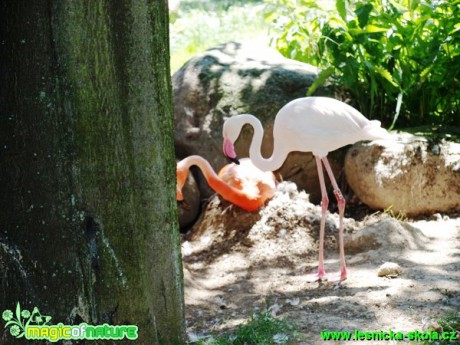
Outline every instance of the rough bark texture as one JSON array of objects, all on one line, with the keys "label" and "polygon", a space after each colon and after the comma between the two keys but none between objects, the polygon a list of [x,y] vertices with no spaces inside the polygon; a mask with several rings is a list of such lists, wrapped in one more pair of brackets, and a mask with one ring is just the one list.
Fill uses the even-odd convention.
[{"label": "rough bark texture", "polygon": [[[36,306],[56,323],[77,324],[84,322],[91,324],[136,324],[139,328],[138,344],[175,344],[181,342],[184,333],[182,272],[175,195],[175,164],[173,142],[173,123],[169,61],[167,2],[155,0],[123,1],[41,1],[7,1],[0,5],[4,20],[1,24],[0,162],[0,311],[14,308],[17,302],[30,310]],[[18,344],[23,343],[2,331],[0,344]]]}]

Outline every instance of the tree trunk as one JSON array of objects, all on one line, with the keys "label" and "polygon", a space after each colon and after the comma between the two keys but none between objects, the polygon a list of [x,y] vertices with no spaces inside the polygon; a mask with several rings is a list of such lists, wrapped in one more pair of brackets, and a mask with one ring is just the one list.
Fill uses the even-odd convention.
[{"label": "tree trunk", "polygon": [[[173,122],[169,62],[167,0],[106,1],[37,0],[33,1],[4,1],[0,6],[4,18],[1,23],[0,162],[0,313],[6,309],[15,310],[18,301],[23,309],[33,310],[36,306],[41,313],[52,316],[52,324],[133,324],[138,326],[138,344],[179,344],[183,340],[184,322],[182,272],[175,192],[175,165],[173,141]],[[0,336],[0,344],[22,344],[5,330]]]}]

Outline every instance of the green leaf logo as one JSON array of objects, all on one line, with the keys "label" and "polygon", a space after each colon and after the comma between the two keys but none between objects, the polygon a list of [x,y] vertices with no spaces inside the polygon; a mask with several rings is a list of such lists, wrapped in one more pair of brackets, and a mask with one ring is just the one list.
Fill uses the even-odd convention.
[{"label": "green leaf logo", "polygon": [[29,310],[25,309],[21,311],[20,303],[18,301],[15,312],[14,314],[12,310],[7,309],[3,311],[2,315],[2,319],[6,322],[5,329],[10,328],[9,331],[11,335],[17,338],[20,338],[24,336],[25,328],[31,324],[38,325],[45,325],[49,323],[51,319],[51,316],[42,315],[36,306],[31,313]]}]

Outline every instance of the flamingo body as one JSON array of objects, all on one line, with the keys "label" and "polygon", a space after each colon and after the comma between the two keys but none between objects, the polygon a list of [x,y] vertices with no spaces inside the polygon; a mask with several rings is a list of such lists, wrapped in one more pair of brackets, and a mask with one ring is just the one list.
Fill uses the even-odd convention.
[{"label": "flamingo body", "polygon": [[275,119],[273,128],[274,148],[272,156],[267,159],[261,156],[260,151],[263,135],[263,126],[256,117],[246,114],[231,117],[225,121],[223,129],[224,143],[224,152],[230,159],[235,157],[233,144],[237,139],[243,126],[248,123],[254,127],[254,136],[250,148],[250,157],[256,167],[264,171],[274,171],[281,167],[290,151],[311,152],[320,158],[326,157],[329,152],[361,140],[387,139],[389,135],[387,131],[380,127],[380,122],[376,120],[370,121],[354,108],[338,100],[326,97],[306,97],[293,100],[280,109]]},{"label": "flamingo body", "polygon": [[232,163],[225,166],[221,169],[217,175],[207,160],[200,156],[194,155],[184,159],[177,164],[177,181],[176,194],[178,200],[183,200],[182,192],[182,188],[185,183],[189,170],[191,166],[198,166],[202,171],[210,187],[228,201],[247,211],[254,211],[265,205],[266,201],[270,199],[274,196],[276,185],[275,176],[270,172],[263,172],[256,168],[248,158],[241,159],[239,164]]},{"label": "flamingo body", "polygon": [[284,146],[284,150],[310,152],[319,157],[325,157],[327,153],[349,144],[362,140],[382,138],[387,136],[387,132],[381,128],[379,120],[370,121],[354,108],[344,103],[334,99],[325,97],[309,97],[293,100],[281,109],[276,117],[274,124],[275,147],[278,141]]},{"label": "flamingo body", "polygon": [[358,141],[365,140],[387,139],[391,137],[386,130],[380,127],[380,122],[375,120],[370,121],[354,108],[340,101],[325,97],[306,97],[293,100],[280,109],[275,119],[273,128],[274,148],[271,157],[265,159],[261,154],[261,148],[263,136],[263,128],[261,122],[252,115],[245,114],[231,117],[226,120],[223,127],[224,142],[223,147],[224,154],[231,159],[237,160],[234,145],[244,125],[249,123],[254,129],[254,135],[249,149],[250,157],[255,166],[263,171],[273,171],[279,169],[284,162],[288,154],[293,151],[311,152],[315,155],[322,194],[322,219],[320,227],[319,261],[318,274],[313,277],[317,280],[325,278],[323,251],[325,219],[329,200],[327,196],[322,165],[324,165],[334,188],[334,193],[337,199],[340,217],[339,232],[340,260],[341,264],[340,281],[345,280],[347,275],[345,260],[343,238],[343,216],[345,205],[345,201],[334,177],[329,163],[326,157],[329,152]]}]

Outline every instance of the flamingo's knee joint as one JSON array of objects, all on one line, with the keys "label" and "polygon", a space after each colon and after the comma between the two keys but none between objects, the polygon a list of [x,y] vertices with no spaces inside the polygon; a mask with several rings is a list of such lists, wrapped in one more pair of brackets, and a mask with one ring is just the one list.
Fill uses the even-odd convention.
[{"label": "flamingo's knee joint", "polygon": [[328,208],[329,202],[329,200],[327,196],[323,196],[322,198],[321,205],[323,214],[324,213],[326,213]]}]

